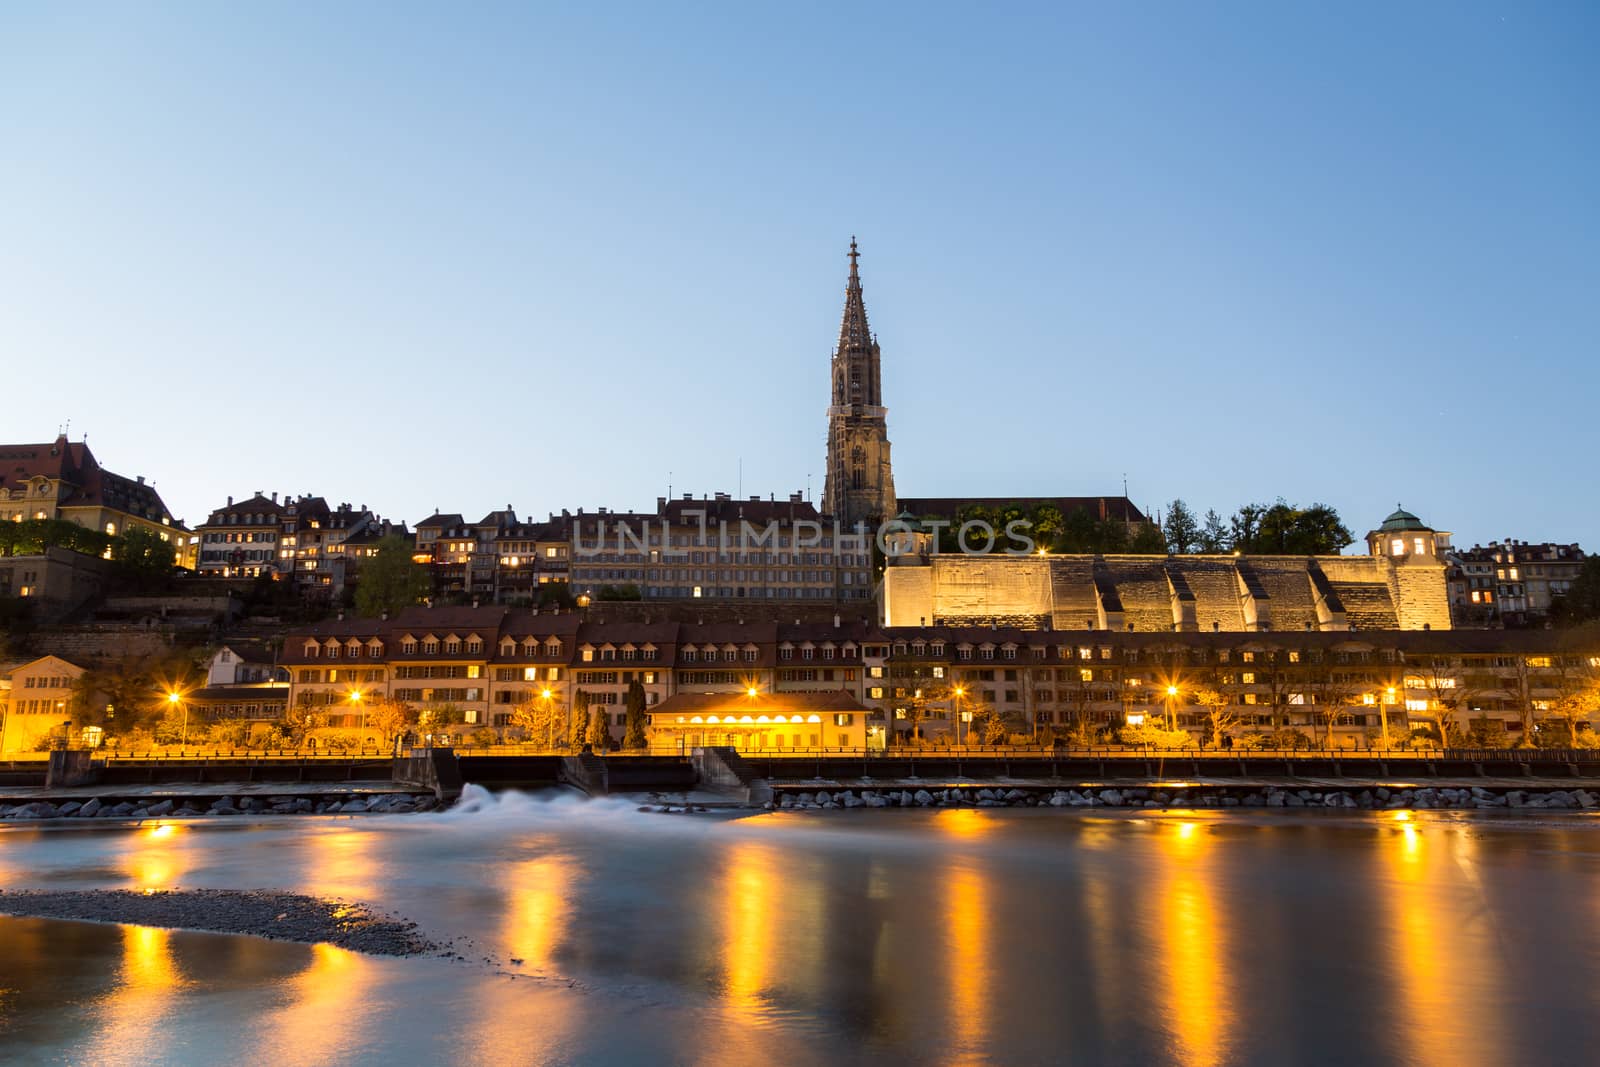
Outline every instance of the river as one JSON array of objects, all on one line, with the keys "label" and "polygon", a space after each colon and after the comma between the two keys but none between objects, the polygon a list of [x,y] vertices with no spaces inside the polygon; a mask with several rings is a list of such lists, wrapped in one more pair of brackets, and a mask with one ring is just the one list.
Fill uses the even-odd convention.
[{"label": "river", "polygon": [[0,887],[271,888],[360,900],[413,919],[467,958],[386,958],[237,936],[0,917],[0,1061],[8,1064],[811,1063],[1420,1064],[1594,1063],[1600,1025],[1600,822],[1584,816],[1490,816],[1463,813],[1089,812],[1081,810],[862,810],[736,817],[641,814],[629,802],[504,794],[427,816],[199,820],[141,827],[59,824],[0,829]]}]

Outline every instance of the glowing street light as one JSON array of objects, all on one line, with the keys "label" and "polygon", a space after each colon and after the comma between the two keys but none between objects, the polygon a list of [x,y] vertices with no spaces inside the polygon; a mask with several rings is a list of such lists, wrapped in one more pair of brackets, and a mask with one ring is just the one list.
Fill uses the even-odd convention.
[{"label": "glowing street light", "polygon": [[175,708],[181,706],[183,710],[183,719],[180,736],[180,748],[186,747],[187,727],[189,712],[188,705],[184,702],[182,693],[175,689],[169,689],[166,698],[168,705]]},{"label": "glowing street light", "polygon": [[754,699],[759,696],[759,688],[755,686],[748,686],[746,692],[747,697]]}]

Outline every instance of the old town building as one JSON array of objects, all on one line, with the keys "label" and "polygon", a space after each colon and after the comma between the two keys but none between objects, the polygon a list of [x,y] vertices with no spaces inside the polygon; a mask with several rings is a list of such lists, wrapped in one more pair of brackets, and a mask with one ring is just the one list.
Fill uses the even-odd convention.
[{"label": "old town building", "polygon": [[[668,713],[672,729],[651,743],[670,747],[702,727],[678,696],[695,695],[730,707],[746,700],[752,721],[736,743],[761,743],[759,726],[769,726],[770,744],[792,748],[797,732],[776,730],[777,701],[848,700],[867,709],[846,725],[853,745],[982,743],[971,732],[996,717],[1012,741],[1031,742],[1168,719],[1202,741],[1215,704],[1236,737],[1297,730],[1309,744],[1364,747],[1386,728],[1395,739],[1419,730],[1506,744],[1530,735],[1547,744],[1570,718],[1581,725],[1600,690],[1600,641],[1584,633],[1449,630],[1065,631],[992,625],[877,628],[863,622],[702,624],[586,621],[581,612],[541,613],[488,606],[476,608],[416,608],[389,620],[333,620],[291,633],[283,651],[294,706],[320,709],[352,726],[362,705],[381,699],[459,712],[466,727],[492,726],[514,734],[513,713],[520,705],[542,701],[564,717],[583,699],[608,715],[615,740],[623,738],[627,689],[637,681],[656,724]],[[797,710],[784,706],[786,726],[820,725],[824,745],[838,747],[834,727],[791,719]]]},{"label": "old town building", "polygon": [[178,566],[193,567],[194,550],[187,527],[170,513],[152,484],[147,484],[142,475],[131,479],[102,468],[85,441],[70,442],[63,433],[50,443],[0,445],[0,521],[34,519],[61,519],[114,537],[134,528],[145,529],[173,546]]},{"label": "old town building", "polygon": [[1532,543],[1510,540],[1448,552],[1447,581],[1451,611],[1457,626],[1520,626],[1542,625],[1550,616],[1553,607],[1577,579],[1587,557],[1578,544]]}]

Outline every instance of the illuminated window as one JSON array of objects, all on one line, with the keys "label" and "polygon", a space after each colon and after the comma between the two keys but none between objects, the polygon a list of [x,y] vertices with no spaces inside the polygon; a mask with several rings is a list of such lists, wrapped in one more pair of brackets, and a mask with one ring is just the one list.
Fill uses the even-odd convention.
[{"label": "illuminated window", "polygon": [[1424,540],[1421,536],[1414,538],[1414,550],[1416,554],[1424,554],[1425,550],[1424,545]]},{"label": "illuminated window", "polygon": [[1241,676],[1241,680],[1243,684],[1255,684],[1255,674],[1252,672],[1244,672]]},{"label": "illuminated window", "polygon": [[1391,542],[1391,554],[1397,556],[1406,555],[1406,546],[1404,538],[1394,538]]},{"label": "illuminated window", "polygon": [[1079,670],[1079,677],[1082,682],[1093,682],[1093,669],[1084,668]]},{"label": "illuminated window", "polygon": [[1552,662],[1550,657],[1546,656],[1534,656],[1528,658],[1527,663],[1528,667],[1541,668],[1546,668],[1550,667]]},{"label": "illuminated window", "polygon": [[1408,712],[1426,712],[1428,709],[1428,701],[1425,699],[1407,699],[1405,702],[1405,707]]}]

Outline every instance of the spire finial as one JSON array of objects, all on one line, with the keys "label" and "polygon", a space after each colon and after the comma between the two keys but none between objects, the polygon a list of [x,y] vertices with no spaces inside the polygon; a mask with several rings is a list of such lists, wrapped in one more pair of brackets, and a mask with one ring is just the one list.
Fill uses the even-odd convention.
[{"label": "spire finial", "polygon": [[850,274],[852,279],[858,278],[858,269],[857,262],[859,255],[857,248],[856,236],[852,235],[850,247],[850,251],[848,255],[851,261]]}]

